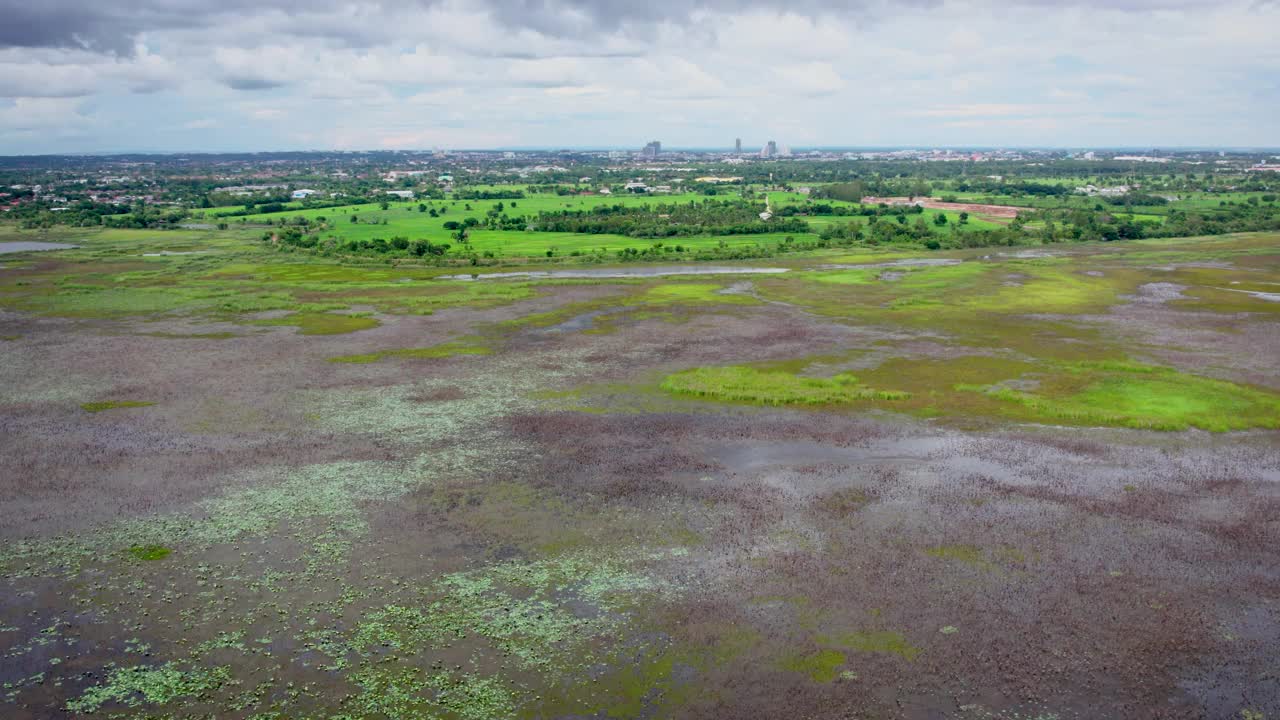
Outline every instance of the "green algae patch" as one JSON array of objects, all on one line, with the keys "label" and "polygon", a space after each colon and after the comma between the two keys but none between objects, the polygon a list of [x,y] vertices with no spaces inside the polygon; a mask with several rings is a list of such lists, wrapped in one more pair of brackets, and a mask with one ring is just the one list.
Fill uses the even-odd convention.
[{"label": "green algae patch", "polygon": [[1167,431],[1177,431],[1196,428],[1213,432],[1280,427],[1280,396],[1270,392],[1221,380],[1183,373],[1169,368],[1128,363],[1075,363],[1045,377],[1035,391],[1024,391],[1002,386],[960,387],[962,391],[979,392],[1004,403],[1011,414],[1023,414],[1037,420]]},{"label": "green algae patch", "polygon": [[909,643],[901,633],[894,631],[881,630],[877,631],[862,631],[843,634],[832,639],[832,643],[855,652],[888,654],[895,655],[909,661],[913,661],[922,651]]},{"label": "green algae patch", "polygon": [[293,314],[280,318],[253,321],[253,324],[268,326],[293,326],[299,328],[299,335],[329,335],[346,334],[377,327],[381,324],[374,318],[362,315],[349,315],[329,313],[318,313],[305,312]]},{"label": "green algae patch", "polygon": [[172,663],[167,663],[158,667],[136,666],[121,668],[114,671],[107,682],[90,688],[79,698],[68,703],[67,710],[78,713],[94,713],[109,702],[133,708],[145,705],[163,705],[179,698],[202,695],[217,689],[231,680],[230,668],[226,667],[187,670],[183,671]]},{"label": "green algae patch", "polygon": [[391,358],[412,359],[431,359],[452,357],[462,355],[487,355],[493,353],[489,347],[476,343],[458,341],[422,348],[395,349],[365,354],[333,357],[328,359],[330,362],[352,364],[368,364]]},{"label": "green algae patch", "polygon": [[131,556],[136,559],[144,561],[156,561],[161,560],[169,556],[173,552],[170,548],[160,545],[136,545],[129,548],[127,552]]},{"label": "green algae patch", "polygon": [[517,708],[515,698],[510,690],[504,687],[499,679],[442,671],[427,675],[415,668],[374,666],[354,673],[352,679],[363,691],[353,699],[362,716],[374,716],[400,720],[441,717],[440,713],[463,720],[487,720],[491,718],[515,717]]},{"label": "green algae patch", "polygon": [[706,399],[776,405],[806,404],[813,405],[848,403],[859,400],[902,400],[910,397],[909,393],[871,388],[859,383],[856,377],[843,373],[829,378],[807,377],[783,371],[767,371],[741,366],[697,368],[668,376],[661,384],[662,389],[675,394],[689,395]]},{"label": "green algae patch", "polygon": [[91,413],[96,413],[116,409],[146,407],[155,405],[155,402],[143,401],[102,401],[98,402],[83,403],[79,406],[84,410]]},{"label": "green algae patch", "polygon": [[791,656],[783,659],[779,664],[782,669],[807,674],[813,681],[821,683],[829,683],[837,679],[840,675],[840,669],[845,663],[847,659],[843,652],[832,649],[823,649],[811,654]]}]

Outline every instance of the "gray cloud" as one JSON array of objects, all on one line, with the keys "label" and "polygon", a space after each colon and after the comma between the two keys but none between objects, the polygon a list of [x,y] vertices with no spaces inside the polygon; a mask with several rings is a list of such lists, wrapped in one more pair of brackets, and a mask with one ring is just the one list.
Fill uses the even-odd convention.
[{"label": "gray cloud", "polygon": [[127,3],[101,2],[94,0],[45,0],[38,2],[23,0],[0,0],[0,16],[6,20],[0,27],[0,48],[16,47],[35,48],[68,48],[123,55],[131,54],[137,37],[144,32],[167,29],[208,27],[224,16],[267,10],[277,10],[291,13],[311,9],[326,2],[304,3],[299,0],[271,0],[261,3],[244,0],[226,0],[215,5],[199,0],[144,0]]},{"label": "gray cloud", "polygon": [[280,81],[263,77],[235,75],[230,75],[223,78],[224,83],[229,87],[236,90],[249,91],[256,91],[273,89],[284,87],[287,83]]},{"label": "gray cloud", "polygon": [[[405,12],[449,5],[452,0],[384,0],[356,5],[339,0],[223,0],[215,4],[202,0],[135,0],[125,3],[97,0],[0,0],[0,48],[71,48],[128,56],[143,33],[176,29],[202,29],[245,18],[287,18],[277,29],[295,37],[326,37],[356,47],[374,47],[387,33],[377,31],[377,25]],[[550,37],[573,38],[592,33],[627,33],[646,36],[662,23],[685,24],[704,13],[737,13],[755,11],[776,11],[818,17],[836,15],[884,16],[902,8],[938,7],[944,0],[907,0],[895,3],[887,0],[472,0],[452,5],[462,10],[486,10],[496,22],[510,29],[529,29]],[[1019,0],[1015,4],[1060,7],[1070,5],[1135,11],[1210,8],[1218,3],[1208,0]],[[1272,6],[1277,0],[1251,0],[1256,7]],[[357,22],[360,17],[374,24]]]},{"label": "gray cloud", "polygon": [[[203,0],[141,0],[122,4],[97,0],[0,0],[0,16],[6,19],[0,30],[0,47],[71,48],[128,56],[140,34],[159,30],[203,28],[246,17],[288,16],[283,32],[300,37],[332,37],[356,46],[368,46],[378,41],[378,35],[343,13],[354,7],[339,0],[227,0],[213,5]],[[514,29],[528,29],[553,37],[576,37],[585,33],[642,30],[664,22],[684,23],[702,11],[723,13],[768,10],[814,15],[839,14],[882,5],[884,0],[690,0],[480,0],[456,5],[463,9],[484,8],[498,24]],[[446,6],[449,0],[406,0],[400,3],[378,2],[357,6],[362,16],[372,19],[385,19],[410,10]],[[908,6],[935,5],[941,0],[909,0]]]}]

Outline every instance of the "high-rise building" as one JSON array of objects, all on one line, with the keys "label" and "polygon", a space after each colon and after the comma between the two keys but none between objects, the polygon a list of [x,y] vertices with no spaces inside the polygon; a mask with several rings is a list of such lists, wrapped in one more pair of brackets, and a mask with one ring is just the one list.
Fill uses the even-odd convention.
[{"label": "high-rise building", "polygon": [[642,152],[642,157],[649,159],[656,159],[659,155],[661,151],[661,143],[656,140],[646,144]]},{"label": "high-rise building", "polygon": [[735,140],[735,154],[741,154],[742,150],[742,141],[740,137]]},{"label": "high-rise building", "polygon": [[762,150],[760,154],[762,158],[772,158],[777,156],[778,152],[777,142],[770,140]]}]

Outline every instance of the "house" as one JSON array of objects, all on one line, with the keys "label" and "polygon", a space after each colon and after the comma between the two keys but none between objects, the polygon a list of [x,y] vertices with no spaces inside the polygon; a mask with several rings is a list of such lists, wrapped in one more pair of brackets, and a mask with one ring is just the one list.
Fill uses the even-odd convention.
[{"label": "house", "polygon": [[395,196],[404,200],[411,200],[415,198],[415,193],[411,190],[387,190],[384,194]]},{"label": "house", "polygon": [[611,189],[607,187],[603,187],[599,190],[599,194],[604,195],[611,195],[612,193]]},{"label": "house", "polygon": [[291,198],[295,200],[303,200],[307,199],[312,195],[316,194],[317,191],[310,189],[300,189],[292,192]]},{"label": "house", "polygon": [[627,192],[636,193],[642,193],[649,192],[649,187],[644,182],[632,181],[634,182],[629,182],[623,187]]}]

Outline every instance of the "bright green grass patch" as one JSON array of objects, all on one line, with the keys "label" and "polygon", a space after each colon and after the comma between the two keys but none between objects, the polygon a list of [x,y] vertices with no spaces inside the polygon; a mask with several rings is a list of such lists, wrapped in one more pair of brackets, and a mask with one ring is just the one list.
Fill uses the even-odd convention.
[{"label": "bright green grass patch", "polygon": [[857,378],[846,373],[829,378],[805,377],[783,371],[764,371],[742,366],[698,368],[669,375],[660,386],[668,392],[712,399],[776,405],[801,404],[836,404],[868,399],[897,400],[909,398],[909,393],[875,389],[859,384]]},{"label": "bright green grass patch", "polygon": [[136,545],[129,548],[127,552],[133,557],[139,560],[148,561],[157,561],[163,559],[171,554],[171,549],[161,545]]},{"label": "bright green grass patch", "polygon": [[7,306],[43,315],[84,318],[116,317],[150,315],[190,309],[203,305],[200,298],[190,293],[172,289],[129,287],[111,288],[74,284],[69,284],[58,287],[35,288],[29,295],[15,295],[4,299]]},{"label": "bright green grass patch", "polygon": [[486,355],[492,353],[491,349],[483,345],[461,342],[452,342],[429,347],[389,350],[366,354],[332,357],[328,362],[356,364],[363,364],[374,363],[387,358],[429,359],[450,357],[460,355]]},{"label": "bright green grass patch", "polygon": [[1039,419],[1168,431],[1196,428],[1216,432],[1247,429],[1280,427],[1280,397],[1273,393],[1221,380],[1182,373],[1169,368],[1117,363],[1077,363],[1048,378],[1033,393],[999,386],[961,387],[962,391],[979,391],[1003,402],[1021,407]]},{"label": "bright green grass patch", "polygon": [[759,304],[758,300],[748,295],[723,293],[725,286],[713,283],[670,283],[658,285],[648,289],[640,298],[643,303],[656,305],[669,304]]},{"label": "bright green grass patch", "polygon": [[849,269],[815,275],[811,278],[818,282],[841,285],[863,285],[875,282],[884,269],[880,268],[869,268],[865,269]]},{"label": "bright green grass patch", "polygon": [[143,401],[103,401],[99,402],[82,403],[80,407],[87,412],[94,413],[115,409],[145,407],[155,405],[155,402]]},{"label": "bright green grass patch", "polygon": [[1119,289],[1129,290],[1136,284],[1131,277],[1124,283],[1119,270],[1102,277],[1089,276],[1069,268],[1054,267],[1056,261],[1038,260],[1023,263],[1007,263],[999,267],[999,271],[1019,274],[1025,277],[1019,285],[1002,286],[989,293],[964,298],[960,305],[966,309],[1007,313],[1079,313],[1103,310],[1116,303]]},{"label": "bright green grass patch", "polygon": [[807,675],[816,682],[827,683],[834,681],[839,675],[839,668],[844,665],[847,659],[844,653],[834,649],[822,649],[812,654],[806,655],[800,655],[784,658],[780,663],[780,667],[785,670],[803,673]]},{"label": "bright green grass patch", "polygon": [[860,371],[862,381],[846,373],[827,377],[808,377],[799,373],[816,364],[811,360],[768,369],[739,366],[698,368],[669,375],[659,386],[666,392],[717,401],[758,403],[767,405],[863,403],[926,417],[942,417],[965,424],[1000,418],[1017,421],[1175,431],[1196,428],[1215,432],[1280,427],[1280,395],[1261,389],[1179,372],[1174,369],[1115,360],[1073,362],[1020,360],[1006,357],[964,356],[950,359],[917,359],[893,358],[872,369]]},{"label": "bright green grass patch", "polygon": [[253,324],[271,326],[294,326],[299,328],[299,333],[303,335],[331,335],[351,333],[380,326],[379,321],[371,317],[360,315],[347,315],[328,313],[295,313],[285,317],[272,319],[253,321]]}]

